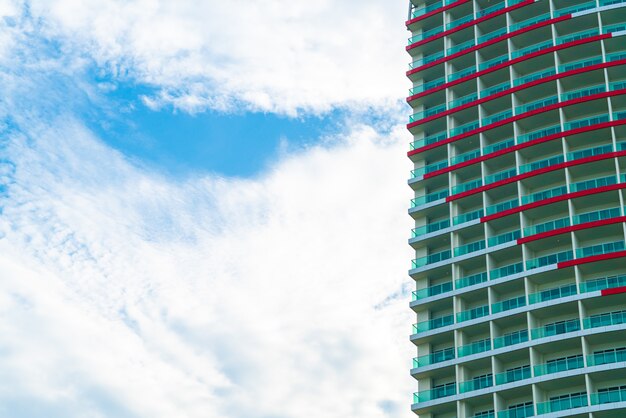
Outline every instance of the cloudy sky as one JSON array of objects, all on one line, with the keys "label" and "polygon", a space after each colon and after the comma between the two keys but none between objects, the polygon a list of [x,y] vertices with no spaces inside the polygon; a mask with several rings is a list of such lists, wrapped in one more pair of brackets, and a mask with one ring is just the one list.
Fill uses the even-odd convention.
[{"label": "cloudy sky", "polygon": [[406,274],[410,258],[407,178],[410,166],[405,154],[410,139],[403,125],[409,110],[402,101],[407,92],[405,42],[406,1],[372,0],[226,0],[0,0],[0,417],[18,417],[384,418],[410,418],[411,392],[417,388],[408,374],[414,353],[408,341],[412,319],[408,306],[411,284]]}]

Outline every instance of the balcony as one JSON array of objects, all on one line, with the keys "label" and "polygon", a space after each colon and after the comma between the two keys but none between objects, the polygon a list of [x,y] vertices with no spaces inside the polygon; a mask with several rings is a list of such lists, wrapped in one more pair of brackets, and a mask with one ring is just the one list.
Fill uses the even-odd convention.
[{"label": "balcony", "polygon": [[548,362],[544,364],[535,365],[533,369],[535,377],[572,370],[579,369],[585,367],[584,363],[584,359],[582,355],[577,355],[579,356],[574,356],[560,359]]},{"label": "balcony", "polygon": [[440,142],[448,138],[446,131],[431,135],[430,135],[421,139],[416,140],[411,143],[411,151],[422,147],[428,145]]},{"label": "balcony", "polygon": [[622,212],[621,208],[617,207],[617,208],[604,209],[602,210],[584,213],[582,214],[573,216],[573,224],[576,225],[599,221],[603,220],[616,218],[622,216]]},{"label": "balcony", "polygon": [[511,52],[511,58],[513,59],[517,58],[537,52],[554,46],[553,40],[548,40],[528,46],[518,50]]},{"label": "balcony", "polygon": [[516,115],[527,112],[539,109],[558,103],[559,101],[557,96],[553,96],[546,98],[519,106],[516,107]]},{"label": "balcony", "polygon": [[415,35],[408,39],[408,45],[410,45],[428,38],[443,32],[443,26],[439,26],[437,27],[423,32]]},{"label": "balcony", "polygon": [[563,44],[599,35],[600,33],[599,29],[595,28],[590,29],[559,37],[556,38],[556,45]]},{"label": "balcony", "polygon": [[587,356],[587,362],[588,366],[595,366],[608,364],[612,364],[620,362],[626,362],[626,347],[616,349],[604,350]]},{"label": "balcony", "polygon": [[515,274],[520,273],[524,271],[523,265],[522,261],[518,263],[516,263],[502,267],[494,269],[489,272],[490,280],[494,280]]},{"label": "balcony", "polygon": [[584,158],[586,158],[598,155],[606,154],[614,151],[612,145],[607,145],[603,146],[595,147],[567,153],[567,161],[572,161]]},{"label": "balcony", "polygon": [[524,235],[525,237],[543,233],[563,228],[570,226],[570,218],[561,218],[555,220],[524,228]]},{"label": "balcony", "polygon": [[611,326],[615,325],[626,324],[626,311],[617,311],[613,312],[593,315],[583,319],[583,325],[585,329],[594,329],[592,328]]},{"label": "balcony", "polygon": [[529,335],[528,330],[524,329],[524,330],[517,331],[510,333],[504,335],[493,339],[494,349],[510,346],[526,342],[529,340]]},{"label": "balcony", "polygon": [[524,296],[514,298],[493,304],[492,305],[492,313],[495,314],[501,312],[510,310],[526,306],[526,297]]},{"label": "balcony", "polygon": [[441,317],[413,324],[413,335],[417,334],[448,326],[454,324],[454,315],[447,315]]},{"label": "balcony", "polygon": [[626,386],[620,386],[622,387],[607,388],[609,389],[602,390],[597,393],[592,393],[590,397],[591,401],[591,405],[598,405],[611,403],[622,402],[626,402]]},{"label": "balcony", "polygon": [[463,357],[484,352],[491,350],[491,342],[489,338],[477,341],[468,345],[460,346],[457,349],[458,353],[458,357]]},{"label": "balcony", "polygon": [[443,51],[441,51],[421,58],[413,61],[414,62],[409,63],[409,67],[410,69],[414,69],[431,63],[441,59],[445,56]]},{"label": "balcony", "polygon": [[561,128],[560,125],[553,125],[553,126],[534,131],[521,135],[517,137],[517,143],[520,144],[551,135],[556,134],[561,132]]},{"label": "balcony", "polygon": [[521,165],[519,169],[520,174],[526,173],[532,171],[547,167],[552,166],[563,163],[565,161],[564,156],[560,155],[549,158],[537,161],[532,163]]},{"label": "balcony", "polygon": [[476,149],[453,157],[450,160],[450,164],[453,165],[457,164],[477,158],[481,156],[481,151],[480,149]]},{"label": "balcony", "polygon": [[501,212],[511,209],[516,208],[519,206],[519,200],[516,198],[511,200],[494,205],[488,206],[486,209],[486,215],[490,215]]},{"label": "balcony", "polygon": [[450,137],[463,134],[479,128],[479,123],[477,122],[470,122],[463,125],[457,127],[450,130]]},{"label": "balcony", "polygon": [[551,19],[550,13],[546,13],[514,24],[512,24],[509,28],[510,32],[513,32],[526,27],[531,26],[544,21]]},{"label": "balcony", "polygon": [[463,245],[454,249],[454,256],[456,257],[469,254],[475,252],[480,251],[486,248],[486,240],[477,241]]},{"label": "balcony", "polygon": [[413,301],[419,300],[445,293],[449,292],[453,290],[452,282],[448,282],[415,291],[413,291]]},{"label": "balcony", "polygon": [[626,286],[626,275],[616,275],[602,278],[594,279],[585,281],[580,284],[580,289],[581,293],[585,293],[589,292],[600,291],[606,289]]},{"label": "balcony", "polygon": [[569,122],[565,122],[564,125],[565,130],[570,130],[582,128],[600,124],[605,123],[609,121],[609,114],[604,114],[606,115],[602,115],[580,119]]},{"label": "balcony", "polygon": [[483,272],[475,274],[469,276],[458,279],[454,282],[457,289],[466,287],[481,283],[488,281],[488,277],[486,272]]},{"label": "balcony", "polygon": [[440,252],[432,254],[412,260],[412,269],[423,267],[427,265],[431,264],[450,259],[452,255],[451,250],[445,250]]},{"label": "balcony", "polygon": [[498,418],[523,418],[530,417],[534,416],[534,407],[532,403],[528,403],[528,404],[512,407],[506,410],[498,412]]},{"label": "balcony", "polygon": [[555,253],[529,260],[526,261],[526,269],[529,270],[555,264],[566,261],[572,260],[574,252],[572,250],[568,250],[557,253]]},{"label": "balcony", "polygon": [[580,248],[576,250],[576,258],[582,258],[589,257],[606,254],[607,254],[625,250],[625,245],[624,241],[617,241],[615,242],[607,243]]},{"label": "balcony", "polygon": [[413,208],[437,201],[441,199],[444,199],[449,196],[449,191],[446,189],[441,190],[415,198],[411,200],[411,208]]},{"label": "balcony", "polygon": [[513,169],[509,169],[505,170],[489,175],[485,176],[485,184],[490,184],[494,183],[513,177],[517,175],[517,171],[514,167]]},{"label": "balcony", "polygon": [[453,219],[453,225],[457,225],[461,224],[477,219],[481,218],[484,214],[483,210],[479,208],[479,210],[472,211],[467,213],[456,216]]},{"label": "balcony", "polygon": [[494,386],[493,385],[493,375],[489,374],[488,375],[480,376],[468,381],[460,382],[459,385],[459,392],[462,393],[478,390]]},{"label": "balcony", "polygon": [[532,203],[544,200],[563,195],[567,193],[567,186],[561,186],[539,192],[538,192],[523,196],[521,200],[523,205]]},{"label": "balcony", "polygon": [[552,67],[551,69],[543,70],[521,77],[513,80],[513,86],[517,86],[525,84],[541,79],[552,76],[556,74],[556,70]]},{"label": "balcony", "polygon": [[558,397],[546,402],[538,403],[537,406],[537,413],[538,415],[573,409],[587,406],[587,395],[584,391],[580,393],[571,394]]},{"label": "balcony", "polygon": [[445,77],[441,77],[436,79],[422,84],[409,89],[409,95],[412,96],[434,88],[438,87],[446,83]]},{"label": "balcony", "polygon": [[438,386],[430,390],[422,391],[414,393],[414,403],[426,402],[450,396],[456,395],[456,383],[449,383],[444,385]]},{"label": "balcony", "polygon": [[443,7],[443,1],[440,0],[433,3],[424,7],[418,8],[412,8],[411,13],[411,19],[413,19]]},{"label": "balcony", "polygon": [[423,367],[439,363],[450,360],[455,358],[455,352],[454,348],[450,348],[442,350],[436,351],[430,354],[413,358],[413,368]]},{"label": "balcony", "polygon": [[412,238],[416,238],[426,234],[436,232],[443,229],[450,227],[450,219],[446,219],[441,221],[430,223],[417,228],[412,229]]},{"label": "balcony", "polygon": [[554,16],[557,17],[562,16],[568,14],[575,13],[594,8],[596,7],[596,1],[590,1],[588,2],[569,7],[558,9],[554,11]]},{"label": "balcony", "polygon": [[561,321],[554,323],[545,325],[531,330],[531,336],[533,340],[553,336],[560,335],[572,332],[579,331],[581,328],[580,319],[572,319],[565,321]]},{"label": "balcony", "polygon": [[566,285],[556,288],[545,290],[537,293],[529,294],[528,298],[530,304],[540,303],[547,301],[554,300],[570,296],[576,295],[577,293],[576,284],[569,284],[571,285]]},{"label": "balcony", "polygon": [[561,101],[567,101],[602,93],[606,92],[606,88],[605,85],[598,85],[577,90],[570,92],[565,93],[561,95]]},{"label": "balcony", "polygon": [[458,323],[475,319],[481,318],[489,315],[489,308],[488,304],[483,306],[477,307],[472,309],[456,313],[457,323]]},{"label": "balcony", "polygon": [[601,178],[574,183],[570,185],[570,192],[577,192],[591,189],[613,185],[619,183],[616,175]]},{"label": "balcony", "polygon": [[445,112],[447,109],[446,104],[442,105],[420,111],[415,113],[409,117],[409,123],[415,122],[422,119],[426,118]]},{"label": "balcony", "polygon": [[495,376],[496,385],[500,385],[514,382],[531,378],[531,369],[529,365],[524,366],[516,368],[505,371],[507,372],[500,373]]},{"label": "balcony", "polygon": [[520,238],[521,234],[520,230],[513,231],[489,238],[488,241],[488,247],[492,247],[510,242],[515,241]]},{"label": "balcony", "polygon": [[480,187],[484,184],[482,178],[479,178],[462,184],[460,184],[452,187],[452,195],[460,193]]},{"label": "balcony", "polygon": [[494,144],[489,145],[484,147],[483,151],[483,155],[487,155],[502,150],[509,148],[510,148],[515,145],[515,141],[512,137],[508,139],[504,140]]}]

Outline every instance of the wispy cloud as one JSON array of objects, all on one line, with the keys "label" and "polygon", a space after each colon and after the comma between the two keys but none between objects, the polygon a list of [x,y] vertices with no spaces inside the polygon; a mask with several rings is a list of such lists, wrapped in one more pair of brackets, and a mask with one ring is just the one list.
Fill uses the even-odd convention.
[{"label": "wispy cloud", "polygon": [[[341,24],[362,26],[351,14],[374,25],[389,18],[375,15],[381,4],[335,5],[336,15],[330,13],[330,2],[312,4],[223,2],[194,9],[182,2],[174,11],[154,2],[110,3],[33,2],[26,14],[20,4],[0,3],[6,18],[2,34],[9,39],[0,67],[3,95],[0,101],[0,180],[4,187],[0,199],[0,415],[67,417],[321,417],[407,417],[411,379],[408,375],[410,357],[406,274],[408,220],[404,128],[385,122],[383,131],[358,120],[350,120],[343,131],[299,152],[288,151],[260,177],[245,180],[202,175],[175,181],[106,146],[79,116],[86,106],[103,105],[97,87],[84,82],[82,53],[126,77],[160,86],[155,101],[208,100],[203,106],[232,106],[236,103],[288,113],[304,109],[319,111],[353,101],[374,105],[390,98],[382,85],[362,94],[352,83],[370,77],[357,72],[348,84],[336,68],[361,60],[368,33],[360,50],[345,49],[334,28]],[[272,84],[283,75],[276,60],[295,63],[303,78],[284,77],[284,84]],[[271,49],[280,43],[271,31],[273,23],[281,38],[295,35],[294,45],[284,50]],[[244,47],[222,37],[238,31],[256,39]],[[159,19],[177,36],[161,40],[151,19]],[[251,87],[233,85],[257,61],[264,64],[250,73]],[[315,58],[317,48],[329,49],[337,61]],[[223,58],[220,72],[205,66],[215,55]],[[299,98],[288,97],[296,86],[307,86]],[[312,41],[315,27],[319,29],[320,45]],[[185,87],[198,78],[200,90]],[[310,57],[318,72],[304,65]],[[312,13],[312,23],[305,22],[304,13]],[[381,53],[377,39],[371,53]],[[269,99],[257,99],[255,88]],[[317,85],[321,86],[315,95],[307,91]],[[302,25],[301,35],[291,27]],[[55,35],[47,40],[40,31]],[[262,26],[254,17],[264,15]]]},{"label": "wispy cloud", "polygon": [[27,10],[45,29],[48,37],[62,40],[62,48],[67,53],[92,59],[116,76],[156,87],[155,94],[145,95],[145,103],[155,108],[168,105],[189,111],[208,109],[249,109],[294,114],[299,111],[322,112],[338,106],[389,106],[405,94],[406,83],[400,75],[406,60],[402,48],[405,32],[401,23],[405,15],[405,4],[386,0],[294,2],[290,0],[237,1],[218,1],[200,2],[189,0],[166,2],[153,0],[113,1],[91,0],[31,0]]}]

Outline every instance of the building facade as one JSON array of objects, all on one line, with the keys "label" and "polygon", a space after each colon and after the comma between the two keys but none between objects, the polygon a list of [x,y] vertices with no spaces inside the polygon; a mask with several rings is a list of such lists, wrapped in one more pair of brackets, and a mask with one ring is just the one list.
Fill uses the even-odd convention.
[{"label": "building facade", "polygon": [[410,339],[417,347],[412,372],[418,383],[411,409],[422,418],[499,418],[544,417],[626,418],[626,0],[411,0],[407,27],[412,33],[407,50],[412,60],[407,75],[413,84],[408,101],[413,109],[408,128],[414,138],[408,155],[414,164],[409,183],[415,194],[409,212],[416,224],[409,242],[416,252],[409,275],[417,282],[411,305],[417,317]]}]

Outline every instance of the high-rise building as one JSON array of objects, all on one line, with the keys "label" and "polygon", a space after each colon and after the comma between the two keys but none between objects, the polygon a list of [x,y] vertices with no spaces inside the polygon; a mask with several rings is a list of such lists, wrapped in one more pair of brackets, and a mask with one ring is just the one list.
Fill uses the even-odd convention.
[{"label": "high-rise building", "polygon": [[413,84],[408,101],[414,111],[407,127],[414,137],[409,154],[414,166],[409,183],[415,194],[409,212],[416,224],[409,242],[416,252],[409,275],[417,282],[411,306],[418,318],[410,338],[417,348],[412,373],[418,383],[411,409],[422,418],[499,418],[544,417],[626,418],[626,0],[411,0],[407,25],[412,34],[407,49],[412,59],[407,75]]}]

